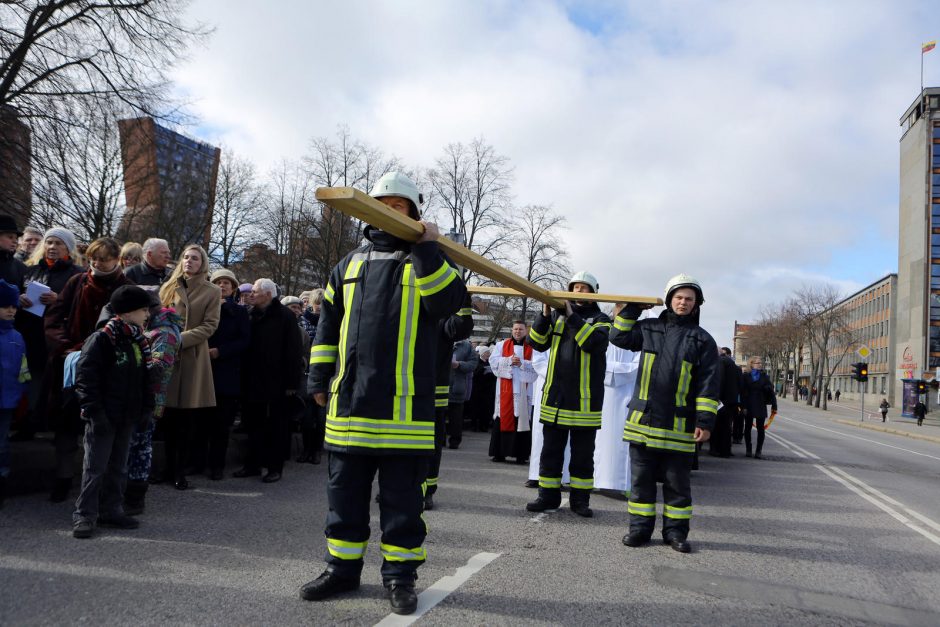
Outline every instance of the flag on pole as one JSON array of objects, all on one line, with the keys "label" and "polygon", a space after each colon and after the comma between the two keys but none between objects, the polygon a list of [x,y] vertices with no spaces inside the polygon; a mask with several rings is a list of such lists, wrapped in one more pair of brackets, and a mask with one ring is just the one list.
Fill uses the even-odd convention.
[{"label": "flag on pole", "polygon": [[922,55],[932,50],[936,47],[937,41],[933,39],[932,41],[926,42],[922,44]]}]

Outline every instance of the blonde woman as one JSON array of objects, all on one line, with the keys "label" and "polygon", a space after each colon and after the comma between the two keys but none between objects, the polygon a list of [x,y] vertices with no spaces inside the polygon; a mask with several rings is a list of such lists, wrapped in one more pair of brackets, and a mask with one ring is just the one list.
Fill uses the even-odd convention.
[{"label": "blonde woman", "polygon": [[120,253],[120,261],[122,269],[125,270],[132,266],[140,263],[143,259],[143,250],[141,244],[134,242],[126,242],[122,247]]},{"label": "blonde woman", "polygon": [[759,356],[754,356],[749,359],[750,370],[742,376],[742,384],[740,390],[741,405],[746,419],[744,435],[746,447],[746,457],[752,457],[751,429],[757,427],[757,437],[756,448],[753,454],[754,458],[760,459],[765,436],[764,425],[768,415],[767,405],[771,405],[772,412],[777,412],[777,399],[772,385],[768,376],[763,370],[763,359]]},{"label": "blonde woman", "polygon": [[208,339],[216,330],[219,324],[221,303],[220,288],[208,281],[208,256],[201,246],[191,244],[186,246],[173,272],[160,289],[160,298],[164,306],[174,308],[183,319],[180,350],[167,392],[164,418],[166,460],[162,480],[173,481],[177,489],[184,490],[189,487],[185,474],[193,428],[197,420],[203,420],[216,404]]}]

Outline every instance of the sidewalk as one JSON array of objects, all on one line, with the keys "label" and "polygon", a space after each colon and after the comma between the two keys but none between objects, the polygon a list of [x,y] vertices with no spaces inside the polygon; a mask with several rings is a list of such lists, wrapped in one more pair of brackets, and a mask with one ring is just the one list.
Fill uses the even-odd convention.
[{"label": "sidewalk", "polygon": [[[827,410],[812,408],[838,423],[851,426],[894,434],[931,442],[940,443],[940,412],[935,411],[926,415],[923,426],[918,426],[915,419],[900,416],[900,409],[893,407],[888,411],[888,421],[882,424],[880,411],[876,405],[873,409],[866,404],[864,421],[862,421],[859,403],[852,401],[841,401],[837,403],[833,401],[828,401]],[[803,408],[809,408],[804,401],[793,402],[791,398],[777,400],[782,410],[788,405],[798,405]]]}]

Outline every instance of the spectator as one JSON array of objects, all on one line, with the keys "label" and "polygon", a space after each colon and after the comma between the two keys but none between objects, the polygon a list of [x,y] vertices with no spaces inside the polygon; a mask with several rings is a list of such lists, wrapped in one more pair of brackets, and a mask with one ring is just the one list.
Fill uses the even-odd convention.
[{"label": "spectator", "polygon": [[777,399],[768,376],[763,372],[763,361],[761,357],[755,356],[750,358],[749,362],[751,371],[741,377],[740,392],[741,404],[745,414],[746,421],[744,435],[746,447],[746,457],[752,457],[751,429],[755,427],[756,421],[757,441],[753,457],[760,459],[765,436],[764,424],[767,417],[767,405],[771,405],[773,413],[777,411]]},{"label": "spectator", "polygon": [[145,415],[148,421],[154,398],[149,387],[148,369],[152,366],[150,345],[141,331],[149,315],[151,300],[146,291],[136,286],[126,285],[114,291],[109,301],[115,315],[103,328],[90,337],[83,347],[78,362],[75,387],[83,419],[86,423],[84,443],[85,449],[81,492],[76,502],[73,517],[73,537],[90,538],[96,525],[129,529],[138,528],[138,520],[125,514],[122,506],[130,441],[135,428]]},{"label": "spectator", "polygon": [[67,354],[81,350],[83,343],[94,331],[101,311],[117,288],[131,283],[120,270],[119,262],[120,246],[112,238],[99,238],[88,246],[85,254],[89,267],[87,271],[70,277],[46,313],[44,323],[47,347],[50,353],[46,375],[50,382],[46,414],[55,430],[54,443],[56,451],[55,481],[50,498],[54,503],[64,501],[68,496],[74,473],[74,455],[78,448],[78,438],[85,426],[79,421],[78,407],[63,394],[60,386],[52,384],[63,380],[64,362]]},{"label": "spectator", "polygon": [[[303,453],[295,460],[299,463],[320,464],[325,433],[326,408],[313,403],[306,403],[305,410],[301,420],[301,430],[303,445]],[[307,332],[311,338],[315,337],[325,290],[319,287],[306,293],[307,295],[306,307],[301,317],[301,325]],[[303,293],[301,299],[303,303]]]},{"label": "spectator", "polygon": [[12,327],[18,304],[19,292],[15,287],[0,279],[0,508],[3,507],[6,479],[10,470],[10,450],[8,438],[13,412],[20,400],[29,376],[25,354],[26,346],[22,336]]},{"label": "spectator", "polygon": [[252,288],[252,283],[245,283],[240,285],[238,289],[240,297],[239,300],[239,304],[247,308],[253,306],[253,297],[251,292]]},{"label": "spectator", "polygon": [[[32,378],[29,387],[29,413],[17,433],[17,440],[30,440],[36,431],[45,428],[46,402],[51,387],[60,383],[45,376],[48,357],[44,328],[44,320],[49,309],[72,276],[82,273],[81,258],[76,248],[76,238],[71,232],[63,228],[57,227],[48,230],[41,238],[42,244],[34,247],[33,255],[27,262],[25,283],[39,283],[51,289],[39,297],[39,303],[46,306],[41,315],[22,310],[17,313],[16,326],[26,342],[27,358]],[[19,300],[21,307],[30,307],[34,304],[24,293]]]},{"label": "spectator", "polygon": [[243,354],[247,350],[250,339],[250,324],[247,310],[236,303],[238,283],[234,273],[227,269],[219,269],[212,274],[210,281],[220,288],[221,306],[218,328],[208,341],[216,401],[216,408],[208,420],[201,423],[205,428],[197,430],[195,465],[201,468],[204,459],[208,464],[210,480],[223,479],[231,427],[238,409],[241,390],[241,366]]},{"label": "spectator", "polygon": [[184,249],[179,261],[172,273],[160,289],[160,298],[163,306],[175,309],[180,315],[184,323],[178,357],[167,391],[166,408],[162,422],[164,429],[165,463],[162,476],[154,476],[155,481],[172,481],[178,491],[189,488],[186,473],[193,430],[197,421],[206,419],[216,405],[208,339],[218,328],[221,304],[220,289],[208,281],[208,257],[202,246],[191,244]]},{"label": "spectator", "polygon": [[136,242],[127,242],[121,247],[120,258],[121,268],[127,271],[129,267],[139,264],[143,261],[143,250],[141,245]]},{"label": "spectator", "polygon": [[275,299],[277,288],[273,281],[264,278],[256,280],[252,290],[254,304],[250,312],[251,338],[244,365],[242,391],[243,405],[242,418],[248,433],[248,453],[244,467],[234,473],[235,477],[260,476],[262,467],[268,469],[262,480],[267,484],[280,480],[283,470],[285,443],[288,439],[290,399],[298,393],[304,366],[302,351],[302,332],[293,313]]},{"label": "spectator", "polygon": [[494,413],[495,393],[497,380],[489,363],[492,347],[485,345],[476,347],[478,358],[473,375],[470,398],[464,412],[469,415],[474,431],[481,432],[489,432]]},{"label": "spectator", "polygon": [[468,340],[461,340],[454,345],[451,366],[447,424],[448,448],[453,449],[458,449],[462,441],[462,436],[464,416],[464,405],[467,399],[472,376],[478,360],[476,354]]},{"label": "spectator", "polygon": [[23,290],[26,265],[14,256],[18,245],[18,238],[24,233],[18,229],[13,217],[6,215],[0,215],[0,278],[17,288],[22,294]]},{"label": "spectator", "polygon": [[13,257],[25,263],[33,254],[36,248],[43,239],[43,232],[34,226],[26,226],[22,235],[19,239],[17,251]]},{"label": "spectator", "polygon": [[149,285],[160,286],[166,281],[169,275],[168,267],[171,259],[171,253],[166,240],[155,238],[148,238],[142,246],[143,261],[126,269],[125,273],[130,280],[138,285]]}]

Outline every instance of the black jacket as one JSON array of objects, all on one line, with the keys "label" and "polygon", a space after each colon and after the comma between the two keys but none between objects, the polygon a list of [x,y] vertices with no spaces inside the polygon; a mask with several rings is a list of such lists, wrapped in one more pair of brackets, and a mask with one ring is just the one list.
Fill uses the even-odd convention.
[{"label": "black jacket", "polygon": [[753,382],[750,372],[740,374],[740,389],[741,405],[745,412],[746,416],[756,418],[767,418],[767,405],[771,405],[773,411],[777,411],[777,399],[772,385],[767,374],[761,371],[758,379]]},{"label": "black jacket", "polygon": [[572,305],[572,315],[566,316],[554,310],[550,319],[540,311],[530,330],[529,339],[534,349],[542,352],[551,349],[541,402],[540,422],[568,428],[599,429],[601,424],[608,339],[611,323],[610,319],[594,302],[586,305]]},{"label": "black jacket", "polygon": [[253,307],[249,314],[250,324],[250,341],[244,357],[242,372],[242,396],[245,400],[270,402],[283,400],[288,390],[300,391],[304,366],[302,354],[302,331],[298,325],[294,314],[277,300],[273,300],[264,310]]},{"label": "black jacket", "polygon": [[662,312],[658,318],[638,320],[641,310],[637,305],[628,305],[616,316],[610,342],[625,350],[642,351],[639,371],[633,396],[628,406],[628,417],[624,429],[624,440],[657,449],[690,453],[695,453],[694,431],[696,427],[712,431],[716,419],[720,386],[717,347],[711,336],[699,326],[697,313],[681,317],[669,310]]},{"label": "black jacket", "polygon": [[166,268],[162,271],[156,270],[144,262],[141,262],[125,269],[124,274],[129,279],[135,284],[141,286],[160,286],[169,277],[170,273]]},{"label": "black jacket", "polygon": [[453,354],[455,342],[469,338],[473,330],[474,324],[472,316],[473,311],[471,306],[470,295],[467,294],[463,306],[453,315],[439,321],[439,332],[436,361],[435,408],[448,408]]},{"label": "black jacket", "polygon": [[244,352],[248,349],[251,331],[248,310],[229,299],[222,302],[218,328],[208,340],[208,347],[218,349],[218,357],[211,360],[214,385],[216,396],[236,397],[240,395],[241,385],[241,366]]},{"label": "black jacket", "polygon": [[726,355],[721,355],[719,358],[720,386],[719,399],[724,406],[730,411],[735,411],[739,403],[740,385],[740,379],[741,371],[732,358]]},{"label": "black jacket", "polygon": [[85,341],[76,368],[75,390],[84,418],[96,425],[108,423],[112,425],[139,419],[145,410],[152,410],[154,403],[148,372],[132,339],[124,336],[118,337],[115,344],[103,331],[96,331]]},{"label": "black jacket", "polygon": [[[25,339],[27,347],[27,359],[31,371],[38,374],[44,371],[46,365],[47,355],[43,317],[37,316],[22,309],[17,311],[15,325]],[[24,281],[37,282],[47,286],[56,294],[60,293],[69,279],[73,276],[81,273],[85,270],[70,259],[57,261],[51,268],[44,260],[37,264],[27,268]],[[49,310],[48,305],[45,311]]]},{"label": "black jacket", "polygon": [[0,277],[8,283],[15,286],[23,293],[24,287],[24,280],[27,268],[23,262],[15,258],[13,254],[3,249],[0,253]]},{"label": "black jacket", "polygon": [[434,241],[411,244],[367,225],[365,232],[369,243],[348,254],[332,271],[326,290],[310,362],[308,392],[329,392],[325,444],[332,451],[383,454],[432,454],[434,447],[434,400],[439,320],[456,312],[464,301],[467,287]]}]

